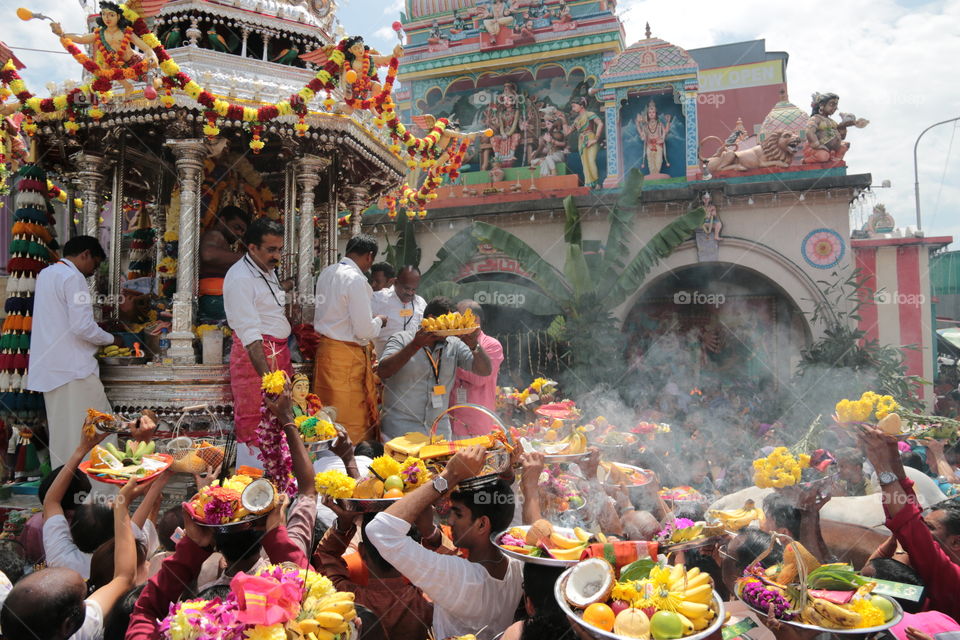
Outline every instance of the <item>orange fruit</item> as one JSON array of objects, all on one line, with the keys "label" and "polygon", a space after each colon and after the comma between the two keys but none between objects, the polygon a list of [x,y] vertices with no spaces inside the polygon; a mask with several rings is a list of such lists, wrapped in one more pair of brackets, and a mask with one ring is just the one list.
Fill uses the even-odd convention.
[{"label": "orange fruit", "polygon": [[404,495],[403,491],[399,489],[390,489],[383,494],[383,498],[388,499],[402,498]]},{"label": "orange fruit", "polygon": [[592,603],[587,607],[583,614],[583,620],[593,626],[608,632],[613,630],[616,617],[611,607],[604,603]]},{"label": "orange fruit", "polygon": [[558,436],[557,431],[553,429],[550,429],[545,432],[544,441],[548,442],[552,442],[556,441]]}]

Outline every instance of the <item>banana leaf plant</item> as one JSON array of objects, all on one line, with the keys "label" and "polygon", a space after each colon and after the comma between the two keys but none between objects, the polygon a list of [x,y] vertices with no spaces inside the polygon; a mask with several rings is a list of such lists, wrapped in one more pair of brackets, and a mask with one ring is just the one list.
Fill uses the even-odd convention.
[{"label": "banana leaf plant", "polygon": [[601,382],[614,385],[622,379],[626,366],[624,357],[625,343],[612,312],[637,291],[653,268],[693,234],[704,223],[705,213],[702,208],[696,208],[677,217],[657,233],[630,259],[628,253],[634,220],[642,195],[643,175],[634,168],[627,176],[615,205],[609,215],[609,230],[602,254],[588,256],[584,249],[590,242],[582,238],[582,217],[570,196],[564,200],[565,221],[563,236],[565,258],[562,270],[556,268],[527,243],[508,231],[487,223],[476,221],[456,234],[441,248],[433,265],[423,275],[420,289],[423,296],[444,295],[461,299],[491,286],[489,282],[460,284],[453,281],[460,269],[474,257],[479,244],[486,243],[517,262],[529,275],[531,285],[497,282],[497,290],[504,293],[523,293],[528,309],[539,314],[557,316],[551,328],[551,335],[569,346],[572,365],[564,389],[573,395]]}]

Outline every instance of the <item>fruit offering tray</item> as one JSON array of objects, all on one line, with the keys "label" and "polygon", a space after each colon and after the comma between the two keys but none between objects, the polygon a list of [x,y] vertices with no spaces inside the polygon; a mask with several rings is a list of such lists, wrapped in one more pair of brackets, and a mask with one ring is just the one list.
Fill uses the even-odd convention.
[{"label": "fruit offering tray", "polygon": [[554,586],[554,598],[581,638],[623,640],[637,638],[700,640],[710,637],[720,629],[726,618],[723,602],[714,590],[711,577],[695,568],[689,569],[680,564],[672,565],[650,559],[639,560],[622,568],[618,576],[617,569],[604,558],[595,557],[580,561],[562,574]]},{"label": "fruit offering tray", "polygon": [[421,324],[422,329],[440,336],[456,336],[469,334],[479,329],[479,325],[471,310],[468,309],[462,314],[458,312],[447,313],[435,318],[424,318]]},{"label": "fruit offering tray", "polygon": [[491,538],[505,555],[525,562],[547,566],[566,567],[577,563],[592,538],[591,534],[578,527],[574,528],[558,527],[545,520],[539,520],[532,525],[515,527],[495,535]]},{"label": "fruit offering tray", "polygon": [[853,571],[850,565],[839,563],[821,565],[801,544],[775,533],[775,538],[785,541],[783,563],[764,571],[760,563],[769,553],[772,545],[753,562],[742,577],[737,580],[734,589],[736,596],[760,615],[771,617],[783,624],[809,630],[841,635],[867,635],[883,631],[899,623],[903,616],[903,610],[893,598],[875,592],[877,584]]},{"label": "fruit offering tray", "polygon": [[154,453],[154,441],[150,443],[127,441],[125,451],[120,451],[111,443],[105,443],[102,447],[98,445],[93,448],[90,459],[80,463],[79,470],[95,480],[109,484],[124,485],[133,477],[139,483],[148,481],[167,470],[174,461],[170,455]]}]

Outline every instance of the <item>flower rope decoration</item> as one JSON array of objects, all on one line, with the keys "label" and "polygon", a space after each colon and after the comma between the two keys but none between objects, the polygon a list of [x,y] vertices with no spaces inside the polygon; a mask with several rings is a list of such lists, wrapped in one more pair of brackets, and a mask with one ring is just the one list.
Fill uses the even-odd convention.
[{"label": "flower rope decoration", "polygon": [[279,492],[288,494],[292,499],[296,494],[296,483],[291,475],[292,467],[292,460],[282,425],[273,413],[267,408],[266,399],[275,400],[284,390],[286,383],[286,374],[282,371],[274,371],[263,375],[261,383],[262,399],[260,410],[261,419],[255,431],[259,449],[258,458],[263,465],[265,476],[273,481]]},{"label": "flower rope decoration", "polygon": [[[127,30],[138,36],[155,54],[163,77],[164,95],[159,99],[166,108],[174,105],[171,89],[180,89],[205,108],[204,134],[211,138],[220,133],[216,118],[225,118],[250,124],[252,138],[249,144],[255,153],[266,146],[262,138],[263,124],[280,116],[295,115],[300,119],[295,128],[298,135],[304,135],[308,126],[304,121],[308,104],[322,90],[328,93],[323,105],[329,109],[335,104],[330,95],[339,82],[338,76],[348,65],[345,55],[347,39],[341,40],[329,54],[326,63],[305,86],[285,100],[256,108],[239,105],[217,97],[196,83],[171,57],[140,15],[125,5],[120,6],[123,16],[133,24]],[[54,114],[65,120],[64,127],[71,134],[79,128],[75,121],[81,106],[86,106],[86,115],[96,121],[105,114],[89,95],[97,92],[104,101],[112,98],[112,81],[139,78],[147,71],[147,61],[139,61],[128,67],[106,68],[88,57],[66,37],[60,42],[96,79],[92,84],[73,89],[67,94],[41,99],[30,93],[11,60],[0,70],[0,82],[9,87],[27,114]],[[372,110],[377,116],[374,121],[379,126],[386,126],[395,144],[390,149],[398,158],[404,145],[415,167],[418,155],[423,168],[432,168],[444,151],[437,146],[448,124],[446,119],[440,118],[424,138],[414,137],[399,120],[391,96],[399,65],[397,57],[391,57],[382,90],[375,96],[362,99],[355,97],[343,101],[350,108]],[[455,179],[470,141],[463,141],[458,149],[436,170],[429,172],[423,184],[417,190],[404,183],[388,210],[395,216],[397,203],[419,207],[419,216],[424,218],[427,201],[437,198],[436,190],[445,174]],[[358,93],[369,89],[369,61],[365,59],[363,73],[357,76]],[[103,58],[107,65],[124,51]],[[130,36],[125,31],[125,42]]]}]

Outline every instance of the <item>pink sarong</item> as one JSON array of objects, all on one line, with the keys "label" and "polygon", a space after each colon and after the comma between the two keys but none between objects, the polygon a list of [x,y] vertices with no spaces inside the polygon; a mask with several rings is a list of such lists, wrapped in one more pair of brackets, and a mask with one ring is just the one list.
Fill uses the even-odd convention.
[{"label": "pink sarong", "polygon": [[[255,430],[260,421],[260,409],[262,401],[261,386],[261,377],[257,374],[243,345],[234,332],[230,360],[230,371],[231,387],[234,403],[234,426],[237,442],[255,444]],[[263,343],[268,364],[272,370],[283,370],[292,376],[291,358],[286,339],[281,340],[268,336],[263,336]]]}]

